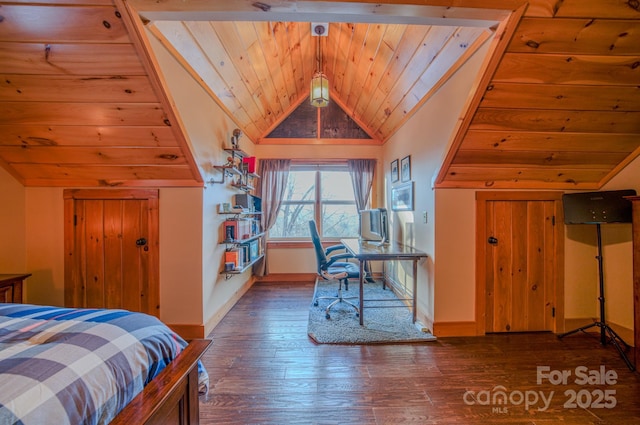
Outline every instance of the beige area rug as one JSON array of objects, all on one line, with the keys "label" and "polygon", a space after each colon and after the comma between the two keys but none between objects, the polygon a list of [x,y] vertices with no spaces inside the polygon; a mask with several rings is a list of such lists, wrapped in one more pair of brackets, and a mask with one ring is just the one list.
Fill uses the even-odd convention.
[{"label": "beige area rug", "polygon": [[[365,299],[375,299],[396,300],[391,303],[385,301],[384,305],[392,305],[403,306],[396,308],[370,308],[374,303],[365,301],[364,326],[360,325],[354,308],[344,303],[339,303],[330,309],[330,319],[325,318],[325,309],[332,302],[328,300],[320,300],[318,306],[314,306],[315,295],[324,296],[336,296],[338,284],[334,281],[325,281],[319,279],[316,284],[315,293],[310,306],[308,326],[308,334],[315,342],[323,344],[374,344],[424,342],[435,341],[436,337],[428,332],[423,332],[419,324],[413,324],[411,311],[400,302],[393,291],[389,288],[383,289],[380,282],[366,283],[364,291]],[[354,281],[349,284],[349,291],[343,291],[343,296],[358,296],[358,283]],[[358,306],[358,298],[349,300]]]}]

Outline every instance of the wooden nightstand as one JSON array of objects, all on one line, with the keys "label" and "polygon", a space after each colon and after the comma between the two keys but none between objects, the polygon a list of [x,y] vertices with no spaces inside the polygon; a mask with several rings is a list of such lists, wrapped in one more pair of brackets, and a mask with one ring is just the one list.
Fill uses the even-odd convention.
[{"label": "wooden nightstand", "polygon": [[32,275],[30,274],[0,274],[0,302],[9,303],[22,303],[23,299],[22,297],[23,289],[23,280]]}]

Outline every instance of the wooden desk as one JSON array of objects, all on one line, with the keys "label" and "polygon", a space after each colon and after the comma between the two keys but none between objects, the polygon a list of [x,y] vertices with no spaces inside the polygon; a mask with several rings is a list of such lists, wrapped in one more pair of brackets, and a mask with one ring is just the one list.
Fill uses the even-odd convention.
[{"label": "wooden desk", "polygon": [[412,299],[413,321],[415,324],[417,316],[417,263],[419,259],[427,257],[427,254],[412,247],[393,242],[380,246],[353,238],[355,239],[342,239],[341,242],[346,248],[348,252],[360,261],[359,297],[360,305],[360,325],[364,325],[364,312],[365,308],[364,301],[364,279],[365,281],[364,264],[365,261],[380,261],[409,260],[413,262],[413,290]]},{"label": "wooden desk", "polygon": [[32,275],[30,274],[0,274],[0,302],[7,303],[22,303],[23,301],[22,297],[23,289],[23,280]]}]

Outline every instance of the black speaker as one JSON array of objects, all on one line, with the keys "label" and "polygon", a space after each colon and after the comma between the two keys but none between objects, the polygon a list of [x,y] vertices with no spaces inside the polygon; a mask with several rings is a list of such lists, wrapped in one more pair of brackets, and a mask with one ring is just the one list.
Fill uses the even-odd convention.
[{"label": "black speaker", "polygon": [[566,224],[586,224],[609,223],[625,223],[632,222],[632,202],[624,197],[629,196],[636,196],[636,191],[632,189],[625,190],[574,193],[563,195],[564,220]]}]

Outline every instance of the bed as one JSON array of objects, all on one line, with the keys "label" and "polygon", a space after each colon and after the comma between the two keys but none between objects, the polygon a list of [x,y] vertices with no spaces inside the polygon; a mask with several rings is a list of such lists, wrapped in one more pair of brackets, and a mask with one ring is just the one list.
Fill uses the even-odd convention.
[{"label": "bed", "polygon": [[104,309],[77,309],[20,304],[0,303],[0,424],[40,424],[44,423],[67,424],[199,424],[198,396],[208,390],[208,375],[199,359],[212,341],[206,340],[195,340],[188,343],[153,316],[124,310]]}]

